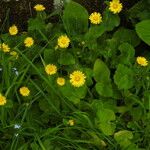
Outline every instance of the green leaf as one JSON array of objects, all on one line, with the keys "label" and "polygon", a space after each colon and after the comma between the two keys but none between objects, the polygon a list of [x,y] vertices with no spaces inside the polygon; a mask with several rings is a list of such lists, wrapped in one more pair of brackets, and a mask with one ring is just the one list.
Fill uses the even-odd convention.
[{"label": "green leaf", "polygon": [[115,83],[118,87],[120,89],[124,89],[126,90],[132,88],[134,84],[134,74],[132,70],[133,69],[131,69],[124,65],[120,64],[119,64],[115,73],[114,78]]},{"label": "green leaf", "polygon": [[102,60],[98,59],[95,61],[93,72],[94,70],[94,79],[98,82],[109,83],[110,81],[110,71],[107,66]]},{"label": "green leaf", "polygon": [[121,44],[126,42],[134,46],[135,47],[139,45],[140,44],[140,40],[135,31],[133,30],[128,29],[124,28],[120,28],[114,33],[113,38]]},{"label": "green leaf", "polygon": [[119,26],[120,22],[120,19],[118,15],[114,14],[107,10],[104,12],[103,21],[102,25],[105,27],[105,30],[110,31],[114,29],[115,27]]},{"label": "green leaf", "polygon": [[88,18],[89,16],[87,10],[79,4],[75,2],[71,1],[73,2],[68,3],[65,8],[63,15],[63,20],[64,26],[66,30],[70,35],[74,35],[81,34],[87,31],[88,29]]},{"label": "green leaf", "polygon": [[97,116],[100,123],[107,123],[116,119],[115,113],[110,109],[108,109],[102,108],[101,110],[97,111]]},{"label": "green leaf", "polygon": [[129,140],[133,139],[133,135],[131,131],[126,130],[123,130],[116,132],[114,135],[115,140],[122,146],[120,147],[124,147],[124,148],[129,146],[131,143],[131,141]]},{"label": "green leaf", "polygon": [[39,18],[35,18],[35,19],[32,18],[28,20],[28,30],[32,31],[35,30],[41,30],[45,28],[45,24],[44,20],[43,20]]},{"label": "green leaf", "polygon": [[105,31],[105,27],[101,25],[96,25],[98,26],[92,26],[90,27],[88,32],[87,32],[85,36],[85,40],[89,41],[92,40],[99,38]]},{"label": "green leaf", "polygon": [[116,118],[115,113],[110,109],[109,109],[102,108],[98,110],[96,114],[97,114],[97,119],[99,128],[100,128],[105,135],[112,135],[114,133],[115,127],[116,127],[114,123],[111,123],[112,120],[113,122]]},{"label": "green leaf", "polygon": [[59,64],[64,65],[71,65],[75,64],[75,59],[72,54],[65,52],[63,54],[63,51],[60,55],[60,58],[58,60]]},{"label": "green leaf", "polygon": [[114,124],[110,123],[102,123],[98,125],[100,126],[99,127],[105,135],[110,136],[108,135],[113,135],[114,131],[115,131],[115,127],[116,127]]},{"label": "green leaf", "polygon": [[65,97],[69,100],[76,104],[80,102],[80,99],[83,99],[85,97],[87,90],[88,89],[84,86],[80,87],[76,88],[78,87],[73,87],[69,82],[68,80],[64,86],[60,87],[59,88],[60,92],[61,90],[62,95],[64,95],[64,97]]},{"label": "green leaf", "polygon": [[133,46],[127,43],[124,43],[119,46],[119,50],[121,51],[121,54],[118,59],[119,59],[119,62],[123,64],[131,64],[134,60],[135,51]]},{"label": "green leaf", "polygon": [[52,49],[44,49],[44,61],[47,63],[56,63],[57,59],[56,51]]},{"label": "green leaf", "polygon": [[103,82],[98,82],[96,85],[96,91],[102,96],[107,97],[111,97],[113,94],[113,92],[111,84],[101,83]]},{"label": "green leaf", "polygon": [[149,20],[145,20],[137,24],[136,25],[136,31],[139,37],[146,43],[150,46],[150,18]]}]

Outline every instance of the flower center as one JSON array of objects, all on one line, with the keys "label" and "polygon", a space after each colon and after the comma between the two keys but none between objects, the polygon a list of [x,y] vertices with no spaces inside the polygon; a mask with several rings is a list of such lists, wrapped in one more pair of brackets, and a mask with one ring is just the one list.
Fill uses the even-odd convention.
[{"label": "flower center", "polygon": [[113,8],[116,9],[118,8],[118,5],[117,4],[113,4]]},{"label": "flower center", "polygon": [[75,81],[78,81],[76,82],[80,81],[80,77],[78,76],[76,76],[75,79]]},{"label": "flower center", "polygon": [[61,43],[64,44],[66,44],[66,39],[62,39]]},{"label": "flower center", "polygon": [[94,16],[93,18],[96,22],[98,20],[98,16]]}]

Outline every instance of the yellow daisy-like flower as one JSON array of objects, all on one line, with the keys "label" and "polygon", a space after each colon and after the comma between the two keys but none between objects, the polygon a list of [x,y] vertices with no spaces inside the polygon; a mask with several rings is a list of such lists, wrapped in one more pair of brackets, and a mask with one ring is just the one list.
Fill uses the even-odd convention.
[{"label": "yellow daisy-like flower", "polygon": [[70,126],[74,126],[75,122],[73,119],[70,119],[68,122],[68,123]]},{"label": "yellow daisy-like flower", "polygon": [[57,71],[57,67],[56,66],[52,64],[49,64],[45,66],[45,70],[48,75],[52,75],[56,73]]},{"label": "yellow daisy-like flower", "polygon": [[27,37],[24,41],[25,46],[27,47],[31,47],[34,43],[34,41],[32,37]]},{"label": "yellow daisy-like flower", "polygon": [[17,60],[19,56],[17,52],[16,51],[12,51],[11,53],[10,51],[10,55],[15,57]]},{"label": "yellow daisy-like flower", "polygon": [[7,44],[3,43],[1,45],[0,43],[0,48],[3,52],[8,53],[6,52],[10,52],[10,48]]},{"label": "yellow daisy-like flower", "polygon": [[66,35],[63,35],[59,37],[58,40],[58,46],[61,48],[67,48],[69,46],[70,40]]},{"label": "yellow daisy-like flower", "polygon": [[61,77],[58,77],[57,80],[57,84],[61,86],[65,85],[65,79]]},{"label": "yellow daisy-like flower", "polygon": [[118,13],[120,13],[122,9],[123,8],[122,3],[121,4],[119,0],[113,0],[110,2],[109,9],[109,10],[115,14]]},{"label": "yellow daisy-like flower", "polygon": [[90,22],[93,24],[100,24],[102,22],[102,18],[101,14],[97,12],[93,12],[89,17]]},{"label": "yellow daisy-like flower", "polygon": [[44,11],[45,9],[45,8],[42,4],[38,4],[34,6],[34,9],[37,11]]},{"label": "yellow daisy-like flower", "polygon": [[10,27],[9,30],[10,35],[16,35],[18,33],[18,29],[16,25],[14,25]]},{"label": "yellow daisy-like flower", "polygon": [[71,75],[70,73],[70,82],[73,86],[78,87],[80,87],[84,85],[86,77],[82,72],[77,70],[78,71],[74,71]]},{"label": "yellow daisy-like flower", "polygon": [[148,64],[148,62],[145,57],[143,57],[139,56],[139,58],[138,56],[136,60],[139,65],[143,66],[147,66]]},{"label": "yellow daisy-like flower", "polygon": [[0,95],[0,105],[5,105],[7,101],[6,98],[6,97],[1,94]]},{"label": "yellow daisy-like flower", "polygon": [[29,87],[24,87],[26,86],[22,87],[19,89],[19,91],[21,95],[27,97],[25,96],[29,96],[30,92],[31,91],[27,88]]}]

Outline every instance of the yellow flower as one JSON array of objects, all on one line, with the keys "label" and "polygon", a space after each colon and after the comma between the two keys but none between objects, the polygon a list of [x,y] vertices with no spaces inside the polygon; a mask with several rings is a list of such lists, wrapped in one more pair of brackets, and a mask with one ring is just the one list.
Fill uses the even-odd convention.
[{"label": "yellow flower", "polygon": [[19,58],[17,57],[19,57],[17,52],[15,51],[10,52],[10,55],[13,56],[17,59]]},{"label": "yellow flower", "polygon": [[113,0],[110,2],[109,9],[109,10],[115,14],[120,12],[122,9],[123,8],[122,3],[121,4],[119,0]]},{"label": "yellow flower", "polygon": [[70,126],[74,126],[75,122],[72,118],[71,120],[68,121],[68,123]]},{"label": "yellow flower", "polygon": [[34,6],[34,9],[37,11],[44,11],[45,9],[45,8],[42,4],[38,4]]},{"label": "yellow flower", "polygon": [[7,101],[6,102],[6,97],[1,94],[0,95],[0,105],[5,105]]},{"label": "yellow flower", "polygon": [[97,12],[93,12],[89,17],[90,22],[93,24],[100,24],[102,22],[102,18],[101,14]]},{"label": "yellow flower", "polygon": [[0,49],[2,49],[2,51],[6,53],[9,52],[10,52],[10,48],[7,44],[3,43],[1,44],[0,45]]},{"label": "yellow flower", "polygon": [[24,41],[25,46],[27,47],[31,47],[34,43],[34,41],[32,37],[27,37]]},{"label": "yellow flower", "polygon": [[63,86],[65,83],[65,79],[61,77],[58,77],[57,80],[57,84],[61,86]]},{"label": "yellow flower", "polygon": [[49,64],[45,66],[45,70],[48,75],[52,75],[56,73],[57,71],[57,67],[56,66],[52,64]]},{"label": "yellow flower", "polygon": [[74,71],[71,75],[70,73],[70,82],[73,86],[78,87],[80,87],[84,85],[86,76],[80,71],[76,70],[78,71]]},{"label": "yellow flower", "polygon": [[20,94],[23,96],[29,96],[30,92],[31,91],[27,88],[29,87],[24,87],[26,86],[22,87],[19,89]]},{"label": "yellow flower", "polygon": [[66,35],[63,35],[59,37],[58,40],[58,46],[62,48],[67,48],[69,46],[70,40]]},{"label": "yellow flower", "polygon": [[10,27],[9,30],[10,35],[16,35],[18,33],[18,29],[16,25],[14,25]]},{"label": "yellow flower", "polygon": [[148,64],[148,62],[145,57],[140,57],[139,55],[139,58],[138,56],[136,60],[139,65],[143,66],[147,66]]}]

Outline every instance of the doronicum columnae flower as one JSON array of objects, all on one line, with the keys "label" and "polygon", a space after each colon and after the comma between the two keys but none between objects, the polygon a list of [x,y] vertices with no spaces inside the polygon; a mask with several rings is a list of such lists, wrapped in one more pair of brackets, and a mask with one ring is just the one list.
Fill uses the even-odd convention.
[{"label": "doronicum columnae flower", "polygon": [[57,83],[60,87],[61,86],[65,85],[65,79],[61,77],[58,77],[57,79]]},{"label": "doronicum columnae flower", "polygon": [[148,62],[145,57],[143,57],[139,56],[139,58],[138,56],[136,60],[139,65],[144,66],[144,67],[148,65]]},{"label": "doronicum columnae flower", "polygon": [[34,9],[37,11],[44,11],[45,9],[45,8],[42,4],[38,4],[34,6]]},{"label": "doronicum columnae flower", "polygon": [[121,4],[119,0],[112,0],[109,5],[109,9],[112,13],[117,14],[115,13],[120,13],[122,9],[123,8],[122,3]]},{"label": "doronicum columnae flower", "polygon": [[75,122],[73,119],[70,119],[68,122],[68,123],[70,126],[74,126]]},{"label": "doronicum columnae flower", "polygon": [[3,43],[1,45],[0,43],[0,48],[3,52],[7,53],[10,52],[10,48],[7,44]]},{"label": "doronicum columnae flower", "polygon": [[49,75],[51,75],[56,74],[57,70],[57,67],[56,66],[52,64],[49,64],[45,66],[45,72]]},{"label": "doronicum columnae flower", "polygon": [[17,60],[19,56],[17,52],[16,51],[11,51],[10,54],[12,56],[14,56]]},{"label": "doronicum columnae flower", "polygon": [[7,101],[6,98],[6,97],[1,94],[0,95],[0,105],[5,105]]},{"label": "doronicum columnae flower", "polygon": [[66,35],[63,35],[59,37],[58,40],[58,46],[61,48],[67,48],[69,46],[70,40]]},{"label": "doronicum columnae flower", "polygon": [[27,37],[24,41],[25,46],[27,47],[31,47],[34,43],[34,41],[32,37]]},{"label": "doronicum columnae flower", "polygon": [[93,12],[89,17],[90,22],[93,24],[100,24],[102,22],[102,18],[101,14],[97,12]]},{"label": "doronicum columnae flower", "polygon": [[70,82],[73,86],[78,87],[80,87],[84,85],[85,84],[85,80],[86,78],[85,74],[80,71],[76,70],[78,71],[74,71],[71,75],[70,73]]},{"label": "doronicum columnae flower", "polygon": [[19,91],[21,95],[25,97],[29,96],[30,92],[30,90],[28,89],[29,88],[24,86],[20,88]]},{"label": "doronicum columnae flower", "polygon": [[12,25],[9,29],[9,34],[12,35],[16,35],[18,33],[18,29],[16,25]]}]

